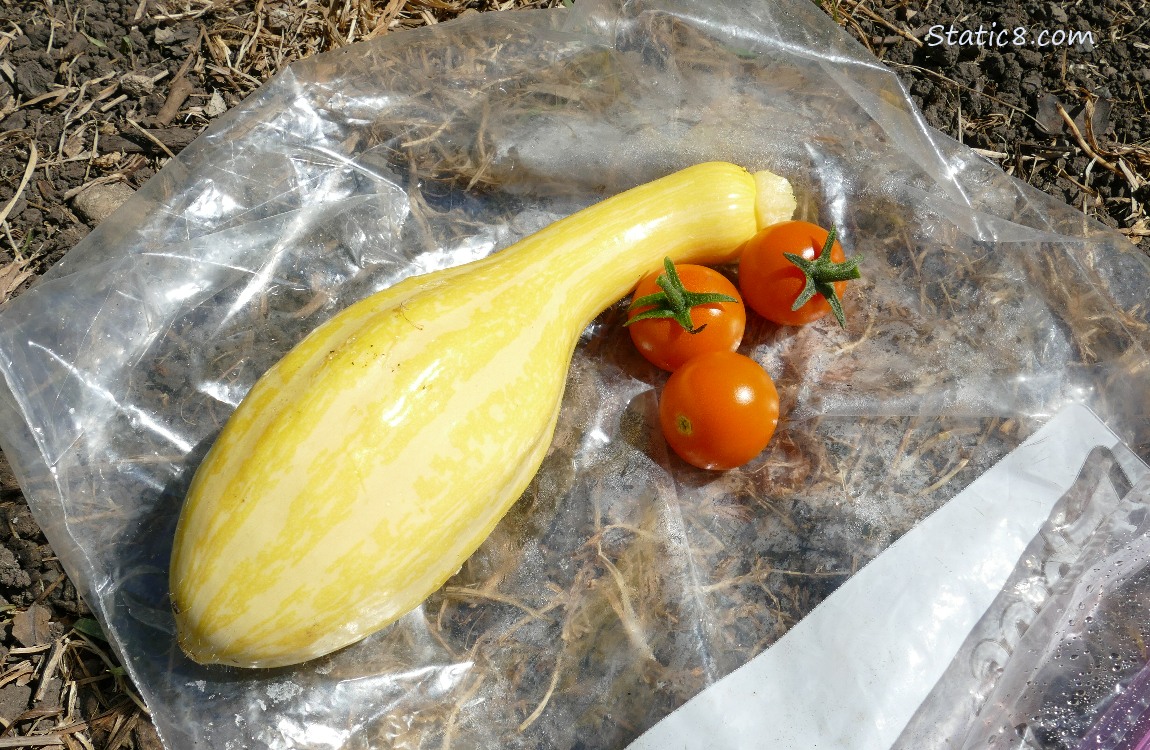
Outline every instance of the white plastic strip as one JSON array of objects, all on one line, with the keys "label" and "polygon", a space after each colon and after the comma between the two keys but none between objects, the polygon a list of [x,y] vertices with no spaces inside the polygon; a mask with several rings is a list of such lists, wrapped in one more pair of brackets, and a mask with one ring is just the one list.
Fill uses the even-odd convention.
[{"label": "white plastic strip", "polygon": [[1117,452],[1128,475],[1149,471],[1089,409],[1075,405],[1063,410],[1014,451],[853,576],[773,646],[681,707],[630,745],[631,750],[717,750],[809,748],[863,750],[888,750],[940,677],[979,618],[986,611],[1060,497],[1071,487],[1091,450],[1102,446]]}]

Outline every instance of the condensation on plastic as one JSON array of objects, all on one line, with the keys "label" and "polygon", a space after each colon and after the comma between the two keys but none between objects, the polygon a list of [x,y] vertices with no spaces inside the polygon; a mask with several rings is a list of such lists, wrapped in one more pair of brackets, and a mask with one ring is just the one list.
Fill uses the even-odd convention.
[{"label": "condensation on plastic", "polygon": [[967,639],[947,671],[901,735],[896,748],[951,747],[961,750],[984,748],[1040,750],[1137,750],[1150,744],[1150,662],[1145,640],[1150,636],[1150,475],[1134,480],[1122,474],[1109,450],[1096,449],[1086,462],[1075,485],[1059,500],[1046,523],[1021,557],[1007,584]]},{"label": "condensation on plastic", "polygon": [[[922,122],[896,78],[808,0],[617,2],[578,0],[571,9],[484,14],[437,27],[400,33],[300,62],[223,117],[0,316],[0,436],[39,522],[120,654],[169,748],[619,748],[693,695],[761,652],[855,571],[998,460],[1066,403],[1085,402],[1145,459],[1150,433],[1146,259],[1121,237],[1022,183]],[[407,276],[485,256],[558,217],[628,187],[706,159],[723,159],[788,176],[800,197],[799,216],[838,226],[848,252],[863,252],[863,278],[846,296],[847,330],[822,323],[796,330],[752,322],[743,348],[776,378],[786,418],[765,454],[741,470],[712,474],[690,469],[667,453],[653,415],[664,376],[635,355],[612,307],[586,331],[574,355],[554,443],[529,491],[450,584],[394,626],[342,652],[298,667],[257,672],[196,666],[178,652],[166,595],[168,555],[183,492],[206,447],[255,379],[305,333],[350,303]]]}]

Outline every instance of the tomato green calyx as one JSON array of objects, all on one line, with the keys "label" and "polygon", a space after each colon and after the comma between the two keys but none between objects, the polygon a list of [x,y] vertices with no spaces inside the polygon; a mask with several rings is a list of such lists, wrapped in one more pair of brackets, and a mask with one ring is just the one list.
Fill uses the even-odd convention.
[{"label": "tomato green calyx", "polygon": [[835,282],[857,279],[861,277],[858,267],[863,255],[857,254],[837,263],[831,259],[831,251],[837,235],[837,228],[832,226],[822,250],[813,261],[792,253],[784,253],[784,257],[804,272],[805,285],[792,306],[792,311],[797,311],[818,293],[826,299],[840,326],[845,328],[845,317],[842,306],[835,289]]},{"label": "tomato green calyx", "polygon": [[630,318],[623,326],[628,326],[640,320],[659,318],[672,318],[691,334],[698,333],[706,328],[706,324],[694,327],[690,312],[694,306],[727,302],[738,302],[736,298],[721,293],[700,293],[687,290],[684,286],[671,259],[667,257],[664,261],[665,272],[655,280],[663,291],[641,297],[633,301],[629,307],[629,311],[648,306],[653,307]]}]

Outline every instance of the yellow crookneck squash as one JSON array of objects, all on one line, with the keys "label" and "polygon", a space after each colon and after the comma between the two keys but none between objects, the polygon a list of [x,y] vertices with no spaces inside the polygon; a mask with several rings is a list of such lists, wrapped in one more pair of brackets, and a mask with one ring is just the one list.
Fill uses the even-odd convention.
[{"label": "yellow crookneck squash", "polygon": [[460,568],[526,488],[550,445],[572,352],[581,332],[597,314],[627,294],[642,275],[660,267],[664,256],[676,262],[723,263],[762,226],[791,218],[796,203],[787,180],[765,171],[753,175],[737,165],[715,162],[696,165],[604,200],[478,262],[411,278],[352,305],[312,332],[257,382],[227,423],[194,476],[177,528],[170,581],[180,645],[195,662],[270,668],[298,663],[332,652],[381,629],[417,606]]}]

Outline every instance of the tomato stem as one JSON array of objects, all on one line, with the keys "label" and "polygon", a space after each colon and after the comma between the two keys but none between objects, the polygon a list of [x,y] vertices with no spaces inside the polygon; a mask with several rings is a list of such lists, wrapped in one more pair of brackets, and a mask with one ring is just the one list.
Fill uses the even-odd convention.
[{"label": "tomato stem", "polygon": [[856,254],[838,264],[831,259],[831,251],[837,235],[837,228],[832,226],[822,250],[814,260],[808,260],[796,254],[784,253],[785,257],[804,272],[805,285],[792,306],[792,311],[797,311],[818,293],[826,299],[840,326],[845,328],[845,315],[834,285],[837,282],[861,278],[861,274],[858,267],[863,255]]},{"label": "tomato stem", "polygon": [[637,321],[656,318],[672,318],[691,334],[695,334],[705,329],[706,324],[694,328],[690,313],[692,308],[699,305],[726,302],[738,302],[736,298],[720,293],[702,293],[689,291],[684,286],[671,259],[667,256],[664,261],[665,273],[659,275],[655,282],[663,291],[643,296],[633,301],[628,309],[629,312],[642,307],[653,306],[651,310],[646,310],[631,317],[623,326],[628,326]]}]

